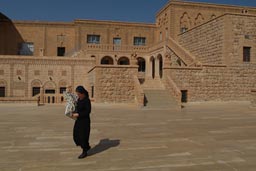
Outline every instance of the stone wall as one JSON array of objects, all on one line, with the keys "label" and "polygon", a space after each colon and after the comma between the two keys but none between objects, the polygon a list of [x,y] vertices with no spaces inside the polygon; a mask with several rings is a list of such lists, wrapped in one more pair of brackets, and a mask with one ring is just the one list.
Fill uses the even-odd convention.
[{"label": "stone wall", "polygon": [[135,92],[134,75],[137,75],[138,66],[120,66],[102,65],[100,66],[96,66],[94,70],[95,70],[95,101],[97,102],[118,103],[135,103]]},{"label": "stone wall", "polygon": [[68,85],[72,85],[74,89],[77,85],[83,85],[88,89],[90,88],[89,84],[86,79],[87,79],[87,73],[93,65],[95,61],[80,59],[62,58],[62,59],[55,57],[38,57],[4,56],[0,56],[0,82],[1,86],[5,87],[6,91],[6,97],[17,97],[32,98],[32,87],[40,87],[42,86],[46,88],[54,89],[56,94],[60,94],[60,88]]},{"label": "stone wall", "polygon": [[181,46],[182,46],[195,56],[198,60],[204,64],[223,64],[224,62],[223,58],[224,34],[224,22],[225,22],[223,17],[218,17],[216,19],[194,28],[184,33],[179,35],[179,42]]},{"label": "stone wall", "polygon": [[226,52],[225,56],[227,59],[228,63],[232,64],[237,63],[237,64],[242,63],[243,63],[243,47],[251,47],[251,61],[249,62],[256,62],[256,16],[247,15],[229,14],[227,15],[226,16],[226,22],[227,20],[226,27],[227,27],[226,34],[226,41],[225,48]]},{"label": "stone wall", "polygon": [[251,90],[256,87],[256,64],[241,64],[239,65],[234,65],[229,67],[221,66],[205,66],[201,68],[173,68],[165,69],[170,75],[180,90],[188,90],[188,102],[213,101],[249,101],[250,99]]}]

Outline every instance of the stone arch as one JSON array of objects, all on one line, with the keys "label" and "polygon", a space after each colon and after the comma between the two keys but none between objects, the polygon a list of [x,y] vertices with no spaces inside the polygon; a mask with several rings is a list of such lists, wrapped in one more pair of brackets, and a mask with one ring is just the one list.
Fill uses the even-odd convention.
[{"label": "stone arch", "polygon": [[152,56],[150,58],[151,65],[151,69],[152,73],[151,72],[152,76],[153,80],[155,77],[155,58],[156,57]]},{"label": "stone arch", "polygon": [[36,80],[32,80],[31,83],[32,88],[33,86],[37,87],[41,87],[42,86],[42,82],[38,79],[34,79]]},{"label": "stone arch", "polygon": [[7,91],[7,82],[5,80],[1,79],[0,82],[0,97],[6,97]]},{"label": "stone arch", "polygon": [[158,64],[158,68],[155,68],[159,70],[159,75],[161,79],[163,75],[163,55],[162,54],[158,54],[157,56]]},{"label": "stone arch", "polygon": [[216,15],[214,14],[212,14],[210,20],[211,18],[211,20],[216,18]]},{"label": "stone arch", "polygon": [[125,57],[120,57],[118,60],[118,65],[130,65],[130,61],[129,58],[124,56]]},{"label": "stone arch", "polygon": [[[44,84],[43,88],[44,87],[45,92],[47,92],[47,90],[53,90],[54,90],[54,91],[55,93],[51,93],[54,94],[56,93],[55,90],[56,92],[56,87],[57,87],[55,82],[51,81],[48,81]],[[53,91],[51,91],[52,92],[53,92]]]},{"label": "stone arch", "polygon": [[31,88],[30,92],[31,90],[31,95],[32,97],[37,95],[40,94],[40,90],[42,86],[42,82],[38,79],[34,79],[36,80],[32,80],[31,83]]},{"label": "stone arch", "polygon": [[138,68],[138,72],[145,72],[146,70],[146,60],[142,57],[138,57],[137,60],[137,64],[139,67]]},{"label": "stone arch", "polygon": [[59,87],[67,87],[67,81],[65,80],[60,80],[59,83]]},{"label": "stone arch", "polygon": [[191,28],[191,21],[189,16],[187,12],[184,12],[180,19],[180,30],[182,34],[184,32]]},{"label": "stone arch", "polygon": [[203,23],[204,19],[203,15],[200,13],[198,13],[197,17],[195,19],[195,26],[197,26]]},{"label": "stone arch", "polygon": [[101,60],[101,64],[104,65],[114,65],[114,61],[112,57],[108,56],[104,56]]}]

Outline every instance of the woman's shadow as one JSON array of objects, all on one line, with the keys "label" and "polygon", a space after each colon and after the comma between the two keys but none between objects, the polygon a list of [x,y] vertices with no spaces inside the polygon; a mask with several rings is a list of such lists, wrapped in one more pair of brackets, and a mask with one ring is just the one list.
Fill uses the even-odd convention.
[{"label": "woman's shadow", "polygon": [[115,140],[105,139],[101,139],[99,143],[88,151],[88,156],[90,156],[94,155],[98,153],[100,153],[114,147],[116,147],[120,144],[120,140]]}]

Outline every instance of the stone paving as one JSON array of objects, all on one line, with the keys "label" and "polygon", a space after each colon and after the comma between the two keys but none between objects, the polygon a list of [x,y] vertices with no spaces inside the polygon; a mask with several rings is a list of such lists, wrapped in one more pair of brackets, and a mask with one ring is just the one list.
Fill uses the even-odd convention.
[{"label": "stone paving", "polygon": [[88,158],[81,160],[76,158],[81,152],[79,148],[74,145],[72,138],[73,121],[63,115],[64,107],[60,105],[46,106],[38,107],[31,104],[14,104],[16,105],[4,104],[0,105],[0,171],[68,171],[72,170],[77,171],[132,171],[136,170],[143,171],[256,171],[256,109],[250,108],[248,104],[244,103],[206,103],[204,104],[188,104],[182,111],[168,110],[140,110],[132,106],[104,105],[94,105],[92,116],[92,128],[90,141],[93,148],[90,152]]}]

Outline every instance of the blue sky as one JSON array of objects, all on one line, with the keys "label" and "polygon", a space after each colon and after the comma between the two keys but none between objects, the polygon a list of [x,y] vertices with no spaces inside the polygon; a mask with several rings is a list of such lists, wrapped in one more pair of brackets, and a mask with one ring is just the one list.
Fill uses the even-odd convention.
[{"label": "blue sky", "polygon": [[[32,20],[55,21],[72,21],[75,19],[86,19],[109,20],[126,21],[154,23],[155,19],[155,15],[169,0],[0,0],[0,11],[6,15],[13,20]],[[256,0],[193,0],[191,1],[228,4],[248,6],[252,6],[256,7]]]}]

